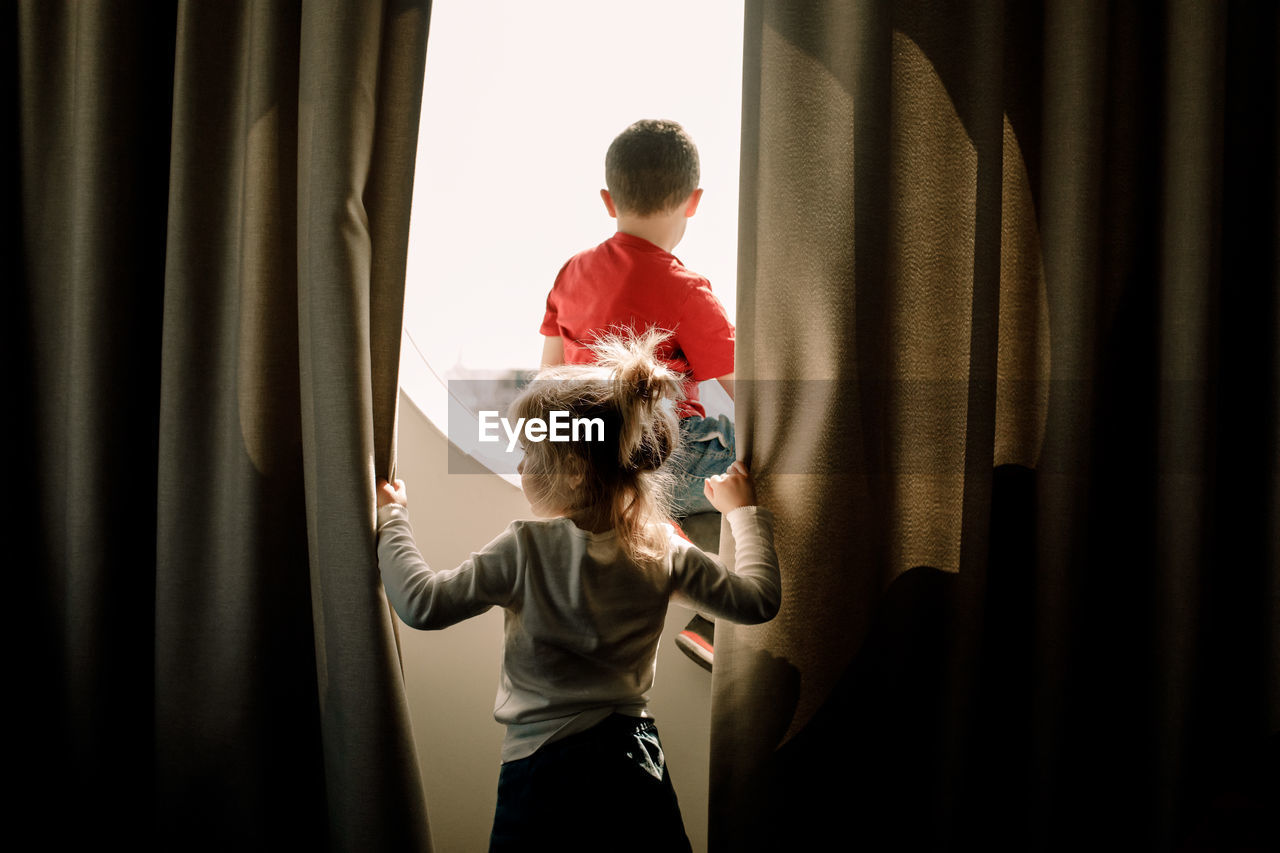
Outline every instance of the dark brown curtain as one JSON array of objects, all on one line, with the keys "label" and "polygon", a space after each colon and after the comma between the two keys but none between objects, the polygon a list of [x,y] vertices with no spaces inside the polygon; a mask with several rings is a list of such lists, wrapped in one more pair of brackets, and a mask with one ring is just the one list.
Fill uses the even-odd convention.
[{"label": "dark brown curtain", "polygon": [[19,216],[6,235],[12,299],[4,315],[14,473],[22,495],[10,519],[19,577],[10,606],[25,627],[17,642],[18,760],[11,778],[23,792],[17,818],[50,847],[109,840],[140,848],[408,850],[430,847],[394,634],[375,568],[372,480],[391,471],[405,258],[429,2],[30,2],[7,6],[5,113],[10,119],[9,199]]},{"label": "dark brown curtain", "polygon": [[718,626],[713,692],[711,845],[714,850],[969,848],[1006,849],[1263,849],[1277,844],[1280,712],[1280,501],[1277,93],[1280,28],[1274,3],[869,2],[747,0],[737,402],[740,447],[777,515],[785,601],[778,619],[757,628]]}]

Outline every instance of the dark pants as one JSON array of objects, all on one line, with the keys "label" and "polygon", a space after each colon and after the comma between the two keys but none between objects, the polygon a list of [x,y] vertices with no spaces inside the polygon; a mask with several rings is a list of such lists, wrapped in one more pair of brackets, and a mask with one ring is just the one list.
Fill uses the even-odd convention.
[{"label": "dark pants", "polygon": [[653,720],[615,714],[590,729],[543,746],[531,756],[502,764],[490,851],[532,850],[579,851],[687,851],[691,850]]}]

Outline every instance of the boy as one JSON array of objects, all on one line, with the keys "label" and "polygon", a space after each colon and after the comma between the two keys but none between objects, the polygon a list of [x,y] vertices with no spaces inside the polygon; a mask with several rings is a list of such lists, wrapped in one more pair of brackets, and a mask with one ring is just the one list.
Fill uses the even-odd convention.
[{"label": "boy", "polygon": [[706,279],[686,269],[671,252],[681,240],[702,196],[698,155],[695,145],[681,126],[673,121],[641,120],[628,127],[611,143],[606,156],[606,188],[599,191],[607,211],[619,224],[612,238],[571,258],[560,271],[550,293],[540,331],[545,337],[542,366],[590,362],[589,344],[597,334],[620,328],[641,332],[654,326],[673,333],[658,352],[659,360],[684,377],[685,400],[679,408],[685,451],[676,465],[675,514],[681,519],[695,513],[714,511],[702,492],[704,478],[725,472],[735,459],[733,423],[726,417],[707,418],[698,397],[698,382],[715,378],[733,399],[734,327]]},{"label": "boy", "polygon": [[[678,519],[714,510],[704,494],[704,479],[725,472],[736,459],[734,425],[727,416],[708,418],[698,396],[698,382],[715,378],[733,399],[735,329],[706,279],[688,270],[671,252],[684,236],[688,218],[694,216],[702,195],[698,152],[692,140],[677,122],[643,119],[626,128],[608,147],[605,165],[606,188],[599,191],[607,212],[617,220],[617,233],[602,244],[573,256],[561,269],[550,292],[540,332],[545,336],[542,366],[591,362],[589,344],[597,334],[620,328],[641,332],[652,326],[671,332],[656,356],[675,372],[684,375],[685,399],[680,407],[683,453],[672,462],[677,480],[673,495],[674,513]],[[676,638],[677,645],[700,666],[712,669],[714,623],[698,614]]]}]

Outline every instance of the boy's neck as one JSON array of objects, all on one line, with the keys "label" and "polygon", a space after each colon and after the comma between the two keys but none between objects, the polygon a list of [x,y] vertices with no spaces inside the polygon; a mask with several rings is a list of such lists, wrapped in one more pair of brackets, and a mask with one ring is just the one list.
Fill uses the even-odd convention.
[{"label": "boy's neck", "polygon": [[674,212],[641,217],[620,214],[617,218],[617,231],[643,239],[671,253],[684,237],[688,219],[683,210],[678,208]]}]

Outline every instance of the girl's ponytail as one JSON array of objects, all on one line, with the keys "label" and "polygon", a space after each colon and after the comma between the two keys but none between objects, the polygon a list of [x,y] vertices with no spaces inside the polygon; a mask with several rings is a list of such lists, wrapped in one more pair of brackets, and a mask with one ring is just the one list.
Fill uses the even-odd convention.
[{"label": "girl's ponytail", "polygon": [[655,350],[669,335],[661,330],[651,329],[630,339],[612,335],[599,338],[592,346],[597,364],[612,372],[615,399],[622,421],[618,443],[618,464],[625,471],[651,471],[659,469],[675,450],[679,442],[678,421],[674,416],[674,405],[683,395],[680,377],[655,358]]},{"label": "girl's ponytail", "polygon": [[620,544],[629,557],[639,563],[661,560],[668,543],[657,525],[670,519],[670,492],[673,476],[665,462],[680,449],[680,427],[675,405],[683,398],[682,378],[658,360],[656,353],[669,334],[652,328],[638,335],[627,330],[599,337],[590,346],[596,361],[589,365],[562,365],[543,369],[510,406],[513,417],[548,419],[551,412],[564,411],[578,418],[599,419],[605,434],[599,439],[524,443],[526,490],[534,488],[541,504],[558,509],[590,529],[606,526],[617,532]]}]

